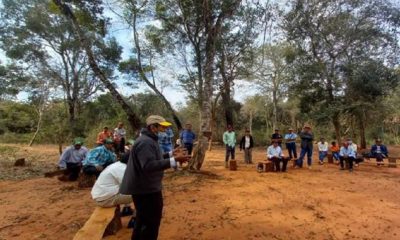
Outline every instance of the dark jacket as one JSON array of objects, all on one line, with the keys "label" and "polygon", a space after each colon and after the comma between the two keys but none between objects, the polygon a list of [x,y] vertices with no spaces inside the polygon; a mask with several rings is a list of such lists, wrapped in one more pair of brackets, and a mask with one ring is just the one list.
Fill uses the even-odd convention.
[{"label": "dark jacket", "polygon": [[[388,151],[385,145],[380,145],[380,153],[385,155],[387,158],[388,154]],[[377,148],[378,148],[376,144],[374,145],[372,145],[371,150],[371,156],[374,157],[377,155]]]},{"label": "dark jacket", "polygon": [[164,170],[170,168],[170,162],[168,153],[163,156],[158,143],[158,137],[153,133],[146,129],[144,129],[132,148],[125,173],[121,184],[120,191],[121,194],[131,195],[152,193],[161,191],[162,187],[162,181]]},{"label": "dark jacket", "polygon": [[301,139],[301,148],[307,148],[312,149],[313,147],[313,134],[310,132],[306,132],[302,131],[299,135]]},{"label": "dark jacket", "polygon": [[[245,149],[245,137],[244,135],[241,139],[240,144],[240,149]],[[254,144],[253,138],[250,134],[249,138],[250,136],[250,144],[249,149],[253,148]]]}]

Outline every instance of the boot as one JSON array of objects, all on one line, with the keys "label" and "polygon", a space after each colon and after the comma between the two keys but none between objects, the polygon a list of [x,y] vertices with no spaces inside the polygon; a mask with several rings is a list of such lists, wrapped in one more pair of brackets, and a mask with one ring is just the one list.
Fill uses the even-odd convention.
[{"label": "boot", "polygon": [[133,215],[133,211],[131,207],[129,206],[124,206],[121,212],[121,215],[122,217],[127,216]]},{"label": "boot", "polygon": [[135,217],[132,217],[129,222],[127,228],[134,228],[135,222]]}]

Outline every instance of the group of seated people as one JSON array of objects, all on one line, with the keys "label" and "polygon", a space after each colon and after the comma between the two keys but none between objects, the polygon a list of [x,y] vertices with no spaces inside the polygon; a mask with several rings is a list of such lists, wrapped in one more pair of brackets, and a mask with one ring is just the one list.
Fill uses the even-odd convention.
[{"label": "group of seated people", "polygon": [[[357,153],[357,145],[351,141],[350,137],[344,141],[341,147],[334,141],[332,142],[330,148],[324,138],[321,138],[317,145],[318,145],[318,150],[319,164],[324,164],[324,160],[328,155],[328,149],[329,149],[336,164],[340,165],[340,170],[345,170],[345,162],[347,162],[349,171],[352,172],[353,170],[353,165],[358,166],[358,164],[364,160],[364,157],[375,158],[379,167],[384,165],[383,159],[388,157],[388,151],[386,146],[382,144],[382,140],[378,138],[372,146],[370,152],[359,155]],[[267,148],[267,160],[273,163],[275,172],[287,172],[287,167],[288,161],[290,161],[292,157],[285,157],[282,151],[279,141],[272,140],[272,144]],[[262,171],[263,167],[260,163],[257,167],[259,172]]]}]

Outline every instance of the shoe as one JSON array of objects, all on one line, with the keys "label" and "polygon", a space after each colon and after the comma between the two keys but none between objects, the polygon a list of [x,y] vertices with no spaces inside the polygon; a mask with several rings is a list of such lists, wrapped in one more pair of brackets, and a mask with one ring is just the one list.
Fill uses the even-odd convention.
[{"label": "shoe", "polygon": [[127,216],[133,215],[133,211],[131,207],[129,206],[124,206],[121,212],[121,215],[122,217]]},{"label": "shoe", "polygon": [[354,171],[353,170],[351,167],[349,170],[350,173]]},{"label": "shoe", "polygon": [[261,168],[257,168],[257,172],[260,173],[264,170]]},{"label": "shoe", "polygon": [[311,170],[313,168],[310,166],[308,166],[308,169]]},{"label": "shoe", "polygon": [[135,217],[132,217],[129,222],[127,228],[134,228],[135,222]]},{"label": "shoe", "polygon": [[325,163],[323,161],[319,161],[319,164],[322,165]]},{"label": "shoe", "polygon": [[355,167],[358,167],[359,165],[360,164],[355,164]]}]

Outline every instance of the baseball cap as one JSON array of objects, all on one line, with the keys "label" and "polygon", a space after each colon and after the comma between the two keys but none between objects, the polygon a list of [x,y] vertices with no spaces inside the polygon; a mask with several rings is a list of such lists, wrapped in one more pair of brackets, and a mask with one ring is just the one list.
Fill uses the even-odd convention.
[{"label": "baseball cap", "polygon": [[158,115],[153,115],[149,116],[146,120],[146,125],[148,126],[152,124],[159,124],[159,125],[167,127],[173,125],[169,122],[168,122],[162,117]]},{"label": "baseball cap", "polygon": [[73,140],[73,144],[76,145],[83,145],[84,142],[83,141],[81,138],[76,138]]},{"label": "baseball cap", "polygon": [[113,144],[114,143],[113,139],[109,138],[108,138],[104,140],[104,144]]}]

